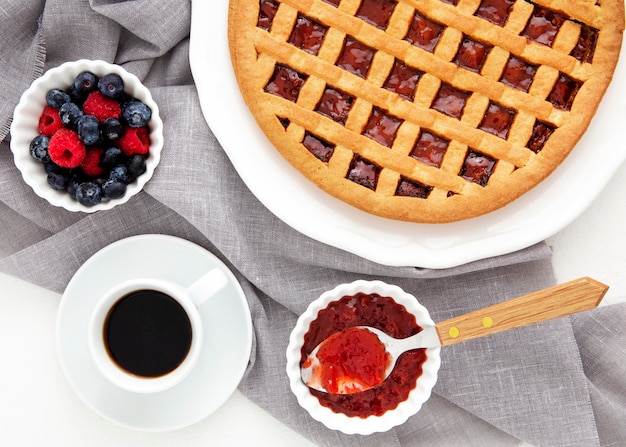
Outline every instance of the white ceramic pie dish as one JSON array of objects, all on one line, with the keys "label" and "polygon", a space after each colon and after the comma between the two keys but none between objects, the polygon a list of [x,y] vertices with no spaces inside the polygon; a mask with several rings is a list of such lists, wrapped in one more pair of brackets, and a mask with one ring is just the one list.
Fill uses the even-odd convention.
[{"label": "white ceramic pie dish", "polygon": [[[117,205],[127,202],[130,198],[140,192],[151,177],[160,160],[160,156],[163,145],[163,124],[159,113],[159,109],[150,92],[137,77],[120,66],[103,61],[83,59],[64,63],[45,72],[40,78],[36,79],[24,93],[15,109],[11,129],[11,148],[16,166],[20,171],[24,180],[36,194],[55,206],[76,212],[80,211],[89,213],[97,211],[110,209]],[[152,114],[149,124],[150,136],[150,154],[146,161],[146,171],[127,187],[126,193],[118,199],[104,200],[90,208],[73,199],[66,191],[59,191],[51,188],[47,182],[47,175],[43,165],[31,157],[29,147],[31,142],[38,134],[38,120],[46,104],[46,93],[53,88],[65,89],[73,83],[75,76],[84,71],[90,71],[99,77],[109,73],[116,73],[124,80],[126,94],[143,102],[151,108]]]},{"label": "white ceramic pie dish", "polygon": [[435,325],[426,308],[420,304],[414,296],[404,291],[400,287],[379,281],[358,280],[351,283],[339,285],[333,289],[324,293],[309,305],[306,311],[300,315],[290,337],[286,353],[287,359],[287,373],[291,389],[301,406],[309,413],[312,418],[322,423],[328,428],[350,434],[360,434],[364,435],[387,431],[396,426],[403,424],[411,416],[417,413],[430,396],[437,379],[437,375],[440,364],[440,348],[430,348],[426,350],[427,358],[422,367],[422,373],[416,382],[416,386],[410,392],[407,399],[399,404],[395,409],[387,411],[380,416],[358,417],[350,417],[342,413],[336,413],[321,404],[301,379],[300,372],[301,349],[304,342],[304,338],[312,322],[317,318],[319,311],[325,308],[332,302],[339,300],[345,296],[351,296],[360,292],[368,294],[373,293],[383,296],[391,297],[395,302],[404,306],[407,311],[415,316],[417,324],[423,328]]},{"label": "white ceramic pie dish", "polygon": [[626,146],[622,142],[626,136],[626,128],[623,124],[623,111],[626,106],[626,35],[619,62],[612,81],[588,130],[562,165],[542,183],[509,205],[477,218],[446,224],[417,224],[386,219],[363,212],[327,194],[307,180],[284,159],[263,134],[243,100],[233,72],[227,40],[228,0],[200,1],[192,1],[190,62],[205,119],[223,147],[241,178],[260,201],[281,220],[303,234],[321,242],[384,265],[430,268],[448,268],[526,248],[556,234],[576,219],[599,196],[617,169],[626,159]]}]

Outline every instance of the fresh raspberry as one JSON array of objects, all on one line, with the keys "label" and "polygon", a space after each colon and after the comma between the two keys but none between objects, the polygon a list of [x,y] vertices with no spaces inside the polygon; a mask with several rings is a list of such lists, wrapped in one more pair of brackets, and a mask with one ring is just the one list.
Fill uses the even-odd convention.
[{"label": "fresh raspberry", "polygon": [[63,123],[60,118],[58,110],[50,106],[46,106],[43,111],[39,119],[38,128],[39,133],[43,135],[50,136],[54,134],[57,130],[63,127]]},{"label": "fresh raspberry", "polygon": [[119,118],[121,115],[121,107],[118,101],[105,97],[98,91],[94,91],[89,94],[83,105],[83,113],[89,115],[93,115],[101,122],[109,118]]},{"label": "fresh raspberry", "polygon": [[51,138],[49,143],[48,150],[51,160],[58,166],[66,168],[74,168],[80,165],[85,157],[86,153],[86,149],[84,145],[79,139],[77,133],[69,129],[63,128],[56,131]]},{"label": "fresh raspberry", "polygon": [[80,166],[83,172],[87,175],[91,177],[97,177],[101,175],[105,172],[104,168],[100,166],[100,162],[103,151],[103,149],[99,147],[90,147],[86,149],[86,153],[84,158]]},{"label": "fresh raspberry", "polygon": [[136,128],[131,128],[127,128],[125,133],[118,141],[119,148],[125,155],[130,156],[137,154],[141,154],[143,155],[148,153],[150,144],[148,130],[146,127]]}]

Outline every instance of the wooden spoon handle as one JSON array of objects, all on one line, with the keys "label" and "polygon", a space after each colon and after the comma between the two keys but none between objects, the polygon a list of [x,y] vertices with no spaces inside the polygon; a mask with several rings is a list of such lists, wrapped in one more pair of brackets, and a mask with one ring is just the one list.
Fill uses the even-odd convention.
[{"label": "wooden spoon handle", "polygon": [[435,324],[443,346],[497,333],[503,331],[565,316],[597,307],[608,289],[606,285],[587,277],[583,277],[511,300],[500,303]]}]

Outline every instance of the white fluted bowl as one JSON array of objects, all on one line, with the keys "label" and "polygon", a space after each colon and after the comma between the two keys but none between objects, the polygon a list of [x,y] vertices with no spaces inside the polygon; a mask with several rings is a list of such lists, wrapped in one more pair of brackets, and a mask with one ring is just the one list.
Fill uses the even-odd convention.
[{"label": "white fluted bowl", "polygon": [[287,373],[291,389],[301,406],[316,420],[322,423],[328,428],[350,434],[368,435],[377,432],[383,432],[402,424],[411,416],[417,413],[430,396],[437,379],[437,375],[440,364],[440,348],[430,348],[426,350],[427,358],[422,367],[422,374],[418,377],[415,388],[410,391],[407,399],[399,404],[395,409],[387,411],[380,416],[358,417],[350,417],[342,413],[336,413],[322,405],[303,382],[300,375],[301,348],[304,342],[304,337],[313,321],[317,318],[319,311],[326,308],[331,302],[339,300],[345,296],[351,296],[358,293],[373,294],[390,297],[397,303],[403,305],[407,311],[415,316],[417,324],[423,328],[435,325],[426,308],[420,304],[414,296],[404,291],[400,287],[379,281],[370,281],[358,280],[348,284],[342,284],[331,290],[324,293],[309,305],[307,309],[298,319],[295,327],[291,333],[287,350]]},{"label": "white fluted bowl", "polygon": [[[152,176],[159,162],[163,145],[163,124],[159,113],[159,109],[150,92],[137,77],[120,66],[103,61],[83,59],[62,64],[45,72],[40,78],[36,79],[24,93],[15,109],[11,129],[11,148],[16,166],[20,171],[24,180],[36,194],[55,206],[76,212],[80,211],[88,213],[109,209],[126,202],[133,196],[140,192]],[[65,191],[59,191],[50,187],[47,181],[47,174],[43,165],[30,156],[30,142],[38,135],[38,123],[41,114],[46,105],[46,94],[50,89],[58,88],[63,90],[71,85],[77,75],[84,71],[90,71],[99,77],[114,72],[124,80],[126,94],[141,101],[151,108],[152,114],[148,127],[150,132],[150,143],[149,156],[146,160],[146,171],[127,187],[126,193],[122,197],[115,199],[104,199],[95,206],[87,207],[75,200]]]}]

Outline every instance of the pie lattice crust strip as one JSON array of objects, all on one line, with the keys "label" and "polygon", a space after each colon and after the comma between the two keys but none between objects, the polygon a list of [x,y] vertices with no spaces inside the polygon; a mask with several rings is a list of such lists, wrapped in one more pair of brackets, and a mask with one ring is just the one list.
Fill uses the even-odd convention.
[{"label": "pie lattice crust strip", "polygon": [[270,141],[291,164],[326,192],[367,212],[392,219],[429,223],[451,222],[478,216],[506,205],[542,181],[563,161],[585,131],[612,77],[619,54],[624,26],[624,6],[621,0],[334,0],[229,0],[229,44],[236,77],[246,103]]}]

